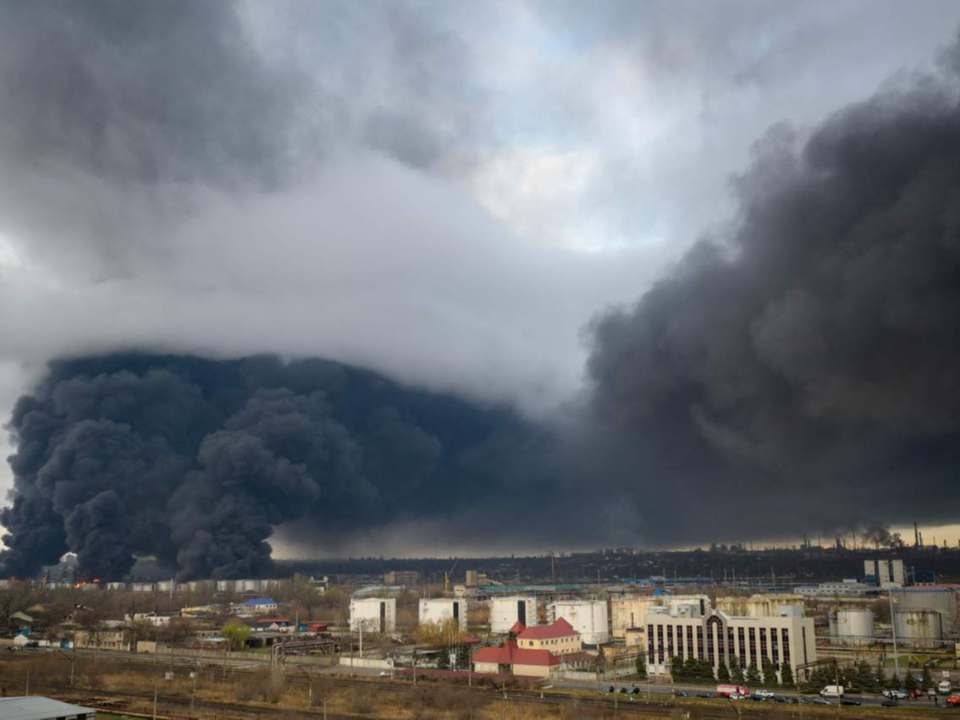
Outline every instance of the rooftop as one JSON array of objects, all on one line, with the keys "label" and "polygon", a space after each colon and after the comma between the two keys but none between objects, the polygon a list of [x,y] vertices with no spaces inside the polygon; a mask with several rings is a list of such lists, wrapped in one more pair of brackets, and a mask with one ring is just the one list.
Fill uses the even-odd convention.
[{"label": "rooftop", "polygon": [[568,621],[561,617],[550,625],[527,628],[523,629],[518,635],[518,639],[529,640],[538,640],[571,637],[580,635],[580,633],[573,628]]},{"label": "rooftop", "polygon": [[6,720],[46,720],[74,716],[81,718],[95,718],[95,710],[79,706],[72,705],[48,698],[47,697],[22,697],[0,698],[0,716]]},{"label": "rooftop", "polygon": [[504,665],[554,666],[561,664],[561,659],[545,649],[523,649],[518,647],[516,641],[510,640],[502,647],[488,647],[480,649],[473,657],[474,663],[486,663]]},{"label": "rooftop", "polygon": [[243,603],[246,606],[273,605],[277,605],[277,601],[272,598],[260,597],[262,598],[253,598],[249,599]]}]

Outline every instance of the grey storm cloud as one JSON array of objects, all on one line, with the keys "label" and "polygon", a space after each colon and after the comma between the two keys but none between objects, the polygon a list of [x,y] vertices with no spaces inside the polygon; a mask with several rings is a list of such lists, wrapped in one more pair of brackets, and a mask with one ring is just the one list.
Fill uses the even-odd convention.
[{"label": "grey storm cloud", "polygon": [[[666,538],[689,537],[692,526],[700,537],[737,537],[743,517],[757,536],[796,533],[812,527],[856,526],[875,520],[955,520],[960,464],[960,324],[960,110],[953,78],[929,78],[892,87],[866,101],[840,110],[803,140],[784,125],[773,129],[756,145],[754,162],[736,182],[740,208],[729,236],[701,242],[632,308],[610,312],[595,323],[589,368],[593,408],[617,454],[607,467],[624,482],[634,482],[648,534]],[[665,509],[674,508],[685,518],[682,524]]]}]

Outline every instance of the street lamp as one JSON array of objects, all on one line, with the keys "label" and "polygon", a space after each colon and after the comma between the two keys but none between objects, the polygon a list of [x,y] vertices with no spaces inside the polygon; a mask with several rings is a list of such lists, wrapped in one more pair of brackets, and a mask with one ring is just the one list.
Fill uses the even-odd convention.
[{"label": "street lamp", "polygon": [[894,598],[891,589],[888,593],[890,607],[891,625],[893,643],[895,667],[895,675],[899,681],[899,667],[897,643],[896,630],[895,625],[896,619],[894,605],[899,603],[899,599]]}]

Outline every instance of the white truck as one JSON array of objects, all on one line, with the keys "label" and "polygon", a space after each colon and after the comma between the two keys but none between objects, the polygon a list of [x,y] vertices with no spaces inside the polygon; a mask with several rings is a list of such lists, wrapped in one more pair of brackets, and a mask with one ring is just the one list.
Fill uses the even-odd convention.
[{"label": "white truck", "polygon": [[844,687],[837,685],[827,685],[819,692],[820,696],[825,698],[829,697],[838,698],[836,697],[842,698],[844,695]]}]

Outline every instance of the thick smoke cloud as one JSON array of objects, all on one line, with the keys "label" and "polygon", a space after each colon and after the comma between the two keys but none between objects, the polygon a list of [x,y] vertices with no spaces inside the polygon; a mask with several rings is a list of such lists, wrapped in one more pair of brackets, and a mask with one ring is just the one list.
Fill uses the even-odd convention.
[{"label": "thick smoke cloud", "polygon": [[756,146],[754,163],[734,184],[741,208],[729,237],[703,241],[632,308],[609,313],[595,324],[589,370],[604,447],[614,456],[607,469],[634,490],[643,508],[647,535],[666,541],[735,538],[741,533],[778,538],[816,527],[857,527],[877,521],[956,520],[960,470],[960,193],[960,113],[953,78],[929,79],[902,84],[835,114],[804,141],[788,128],[776,127]]},{"label": "thick smoke cloud", "polygon": [[[547,447],[537,439],[538,432],[507,411],[477,407],[448,397],[406,389],[373,374],[318,360],[285,364],[268,357],[216,362],[184,356],[114,356],[56,362],[36,393],[20,398],[9,426],[18,448],[11,460],[16,484],[12,505],[0,513],[8,549],[0,556],[3,575],[26,576],[55,561],[68,549],[78,553],[81,576],[114,579],[126,576],[138,556],[151,555],[181,578],[260,576],[272,571],[270,537],[280,524],[302,519],[297,529],[317,544],[396,521],[442,517],[498,495],[506,500],[523,496]],[[516,476],[522,463],[526,485]]]}]

